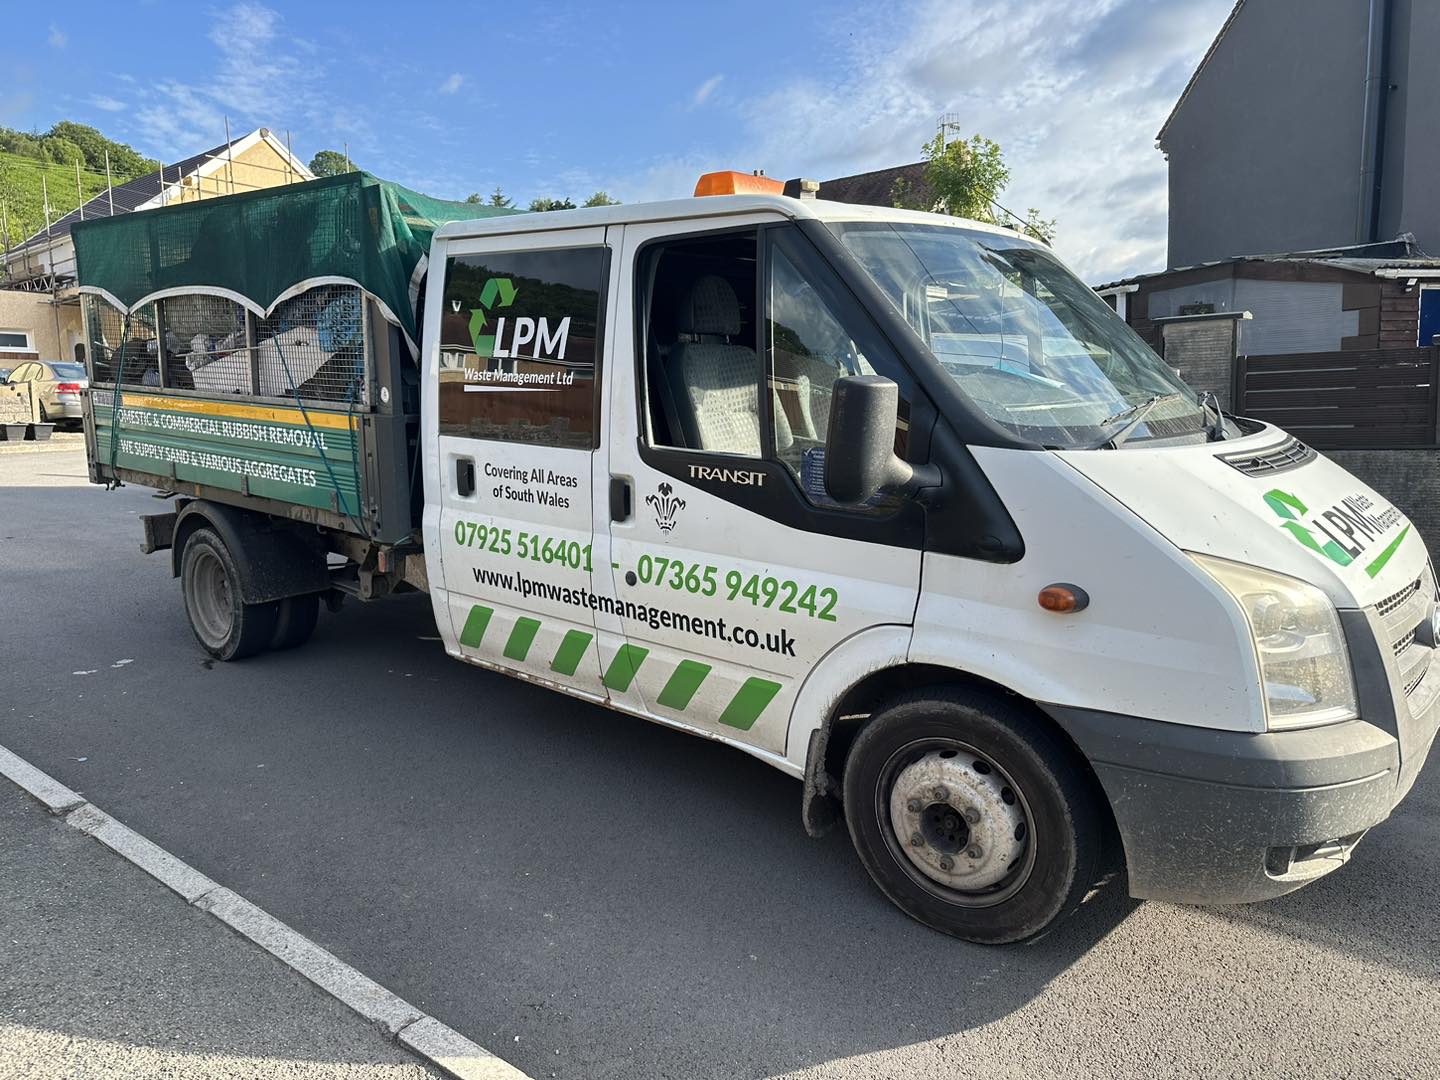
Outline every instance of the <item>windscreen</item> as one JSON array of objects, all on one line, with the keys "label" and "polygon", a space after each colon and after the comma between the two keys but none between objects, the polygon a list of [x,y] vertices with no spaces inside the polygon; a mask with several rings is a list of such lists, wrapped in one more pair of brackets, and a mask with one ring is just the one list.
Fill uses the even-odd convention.
[{"label": "windscreen", "polygon": [[50,366],[56,378],[60,380],[67,380],[72,381],[86,379],[86,372],[82,365],[72,362],[52,362]]},{"label": "windscreen", "polygon": [[1086,285],[1073,276],[1044,246],[1009,235],[944,226],[893,222],[831,223],[844,246],[883,291],[970,400],[994,420],[1024,438],[1057,448],[1101,446],[1138,415],[1143,418],[1125,431],[1128,440],[1193,435],[1206,429],[1206,414],[1195,393]]}]

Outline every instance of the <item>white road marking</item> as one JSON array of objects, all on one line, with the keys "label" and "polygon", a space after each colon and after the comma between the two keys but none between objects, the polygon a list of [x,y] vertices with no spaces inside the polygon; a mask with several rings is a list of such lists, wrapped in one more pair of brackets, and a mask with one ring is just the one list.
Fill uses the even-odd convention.
[{"label": "white road marking", "polygon": [[80,795],[0,745],[0,773],[40,801],[52,814],[65,814],[66,823],[87,834],[168,887],[188,903],[205,911],[279,959],[293,970],[379,1028],[385,1035],[457,1080],[532,1080],[528,1075],[407,1002],[242,897],[219,884],[86,801]]}]

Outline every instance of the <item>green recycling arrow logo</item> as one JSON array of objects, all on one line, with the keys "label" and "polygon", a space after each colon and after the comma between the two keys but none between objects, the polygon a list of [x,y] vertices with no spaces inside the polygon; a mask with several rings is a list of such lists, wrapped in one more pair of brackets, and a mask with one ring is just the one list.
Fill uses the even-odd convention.
[{"label": "green recycling arrow logo", "polygon": [[1322,544],[1306,526],[1300,523],[1298,515],[1308,514],[1308,506],[1296,496],[1276,488],[1264,495],[1265,502],[1283,521],[1281,527],[1285,529],[1303,545],[1311,550],[1328,558],[1340,566],[1348,566],[1352,561],[1352,556],[1333,540],[1328,540]]},{"label": "green recycling arrow logo", "polygon": [[485,312],[496,307],[507,308],[513,304],[518,291],[509,278],[491,278],[486,280],[480,295],[480,307],[471,309],[469,331],[475,353],[484,359],[493,356],[495,335],[483,333],[487,323]]}]

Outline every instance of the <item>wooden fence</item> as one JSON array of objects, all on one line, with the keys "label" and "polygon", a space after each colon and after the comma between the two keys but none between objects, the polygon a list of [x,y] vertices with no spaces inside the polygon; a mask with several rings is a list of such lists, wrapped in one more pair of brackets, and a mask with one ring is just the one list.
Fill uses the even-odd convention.
[{"label": "wooden fence", "polygon": [[1236,414],[1274,423],[1317,449],[1380,449],[1440,447],[1440,347],[1238,357],[1235,364],[1234,404]]}]

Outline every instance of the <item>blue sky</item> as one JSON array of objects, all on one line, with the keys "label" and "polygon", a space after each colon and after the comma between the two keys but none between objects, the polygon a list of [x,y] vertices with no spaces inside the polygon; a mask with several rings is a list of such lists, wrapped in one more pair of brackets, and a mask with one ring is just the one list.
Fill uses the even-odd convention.
[{"label": "blue sky", "polygon": [[22,6],[7,15],[7,76],[0,90],[0,125],[42,130],[60,118],[86,122],[154,157],[172,161],[224,141],[224,117],[236,134],[261,126],[290,133],[300,157],[345,144],[362,167],[440,197],[502,189],[523,203],[537,196],[584,197],[601,187],[627,201],[688,195],[699,173],[714,168],[764,169],[770,176],[824,178],[917,160],[941,113],[959,113],[962,128],[1000,141],[1013,175],[1003,203],[1058,219],[1059,253],[1093,282],[1162,266],[1165,252],[1165,164],[1152,139],[1231,5],[1231,0],[910,0],[886,4],[566,4],[159,2],[80,3]]}]

